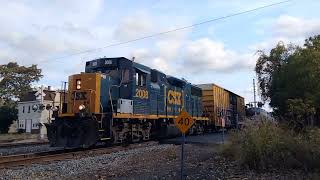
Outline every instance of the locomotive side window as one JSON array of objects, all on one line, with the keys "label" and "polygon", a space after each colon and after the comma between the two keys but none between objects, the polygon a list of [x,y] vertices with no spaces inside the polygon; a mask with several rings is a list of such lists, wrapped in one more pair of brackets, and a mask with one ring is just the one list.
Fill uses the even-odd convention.
[{"label": "locomotive side window", "polygon": [[146,86],[146,74],[137,72],[136,75],[136,85],[139,86]]},{"label": "locomotive side window", "polygon": [[145,86],[146,83],[145,82],[146,79],[144,75],[142,74],[140,74],[141,81],[140,82],[140,86]]},{"label": "locomotive side window", "polygon": [[129,69],[125,69],[125,71],[124,69],[122,73],[123,83],[129,83],[130,81],[130,73]]},{"label": "locomotive side window", "polygon": [[139,73],[136,73],[136,77],[135,75],[136,79],[136,84],[138,87],[139,83]]}]

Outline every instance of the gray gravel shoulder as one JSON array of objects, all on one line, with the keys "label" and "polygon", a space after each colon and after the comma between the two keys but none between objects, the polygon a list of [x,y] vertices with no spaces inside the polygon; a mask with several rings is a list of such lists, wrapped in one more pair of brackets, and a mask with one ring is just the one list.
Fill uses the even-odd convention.
[{"label": "gray gravel shoulder", "polygon": [[4,156],[11,155],[19,154],[32,153],[41,152],[54,150],[58,150],[60,148],[54,148],[49,146],[51,145],[48,144],[40,144],[36,145],[21,146],[17,147],[10,147],[0,148],[0,156]]},{"label": "gray gravel shoulder", "polygon": [[[20,167],[0,170],[0,179],[180,179],[180,146],[168,144],[157,144],[152,146],[143,147],[107,154],[83,157],[76,159],[64,161],[51,162],[47,164],[36,164],[26,167]],[[251,172],[240,167],[234,162],[225,159],[217,154],[218,145],[205,145],[187,144],[185,148],[185,169],[187,179],[310,179],[311,176],[299,171],[284,171],[270,170],[270,172],[264,173]]]},{"label": "gray gravel shoulder", "polygon": [[1,179],[63,179],[69,179],[74,177],[80,174],[86,174],[101,168],[118,166],[118,163],[124,162],[129,158],[136,156],[140,154],[145,153],[149,154],[154,151],[159,150],[169,147],[173,145],[156,145],[151,147],[140,148],[124,151],[120,151],[115,153],[83,158],[66,161],[62,161],[52,162],[48,164],[35,164],[25,167],[5,169],[0,170]]}]

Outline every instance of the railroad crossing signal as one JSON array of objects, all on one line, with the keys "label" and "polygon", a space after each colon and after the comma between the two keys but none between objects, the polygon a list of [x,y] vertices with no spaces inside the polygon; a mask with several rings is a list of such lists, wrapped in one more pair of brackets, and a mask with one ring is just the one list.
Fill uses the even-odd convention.
[{"label": "railroad crossing signal", "polygon": [[194,123],[194,119],[184,110],[183,109],[180,113],[180,115],[175,119],[175,123],[176,125],[180,130],[183,134],[187,132],[190,127],[192,127],[193,123]]}]

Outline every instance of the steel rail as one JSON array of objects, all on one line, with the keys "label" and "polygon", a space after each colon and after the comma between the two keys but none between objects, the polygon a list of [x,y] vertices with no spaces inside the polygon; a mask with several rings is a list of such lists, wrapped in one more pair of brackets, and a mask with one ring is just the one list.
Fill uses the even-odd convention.
[{"label": "steel rail", "polygon": [[155,141],[148,141],[143,143],[135,144],[131,144],[127,146],[118,146],[104,147],[100,147],[92,149],[81,149],[61,150],[49,151],[45,152],[31,153],[15,155],[4,156],[0,157],[0,169],[12,167],[17,166],[22,166],[32,164],[47,163],[53,161],[58,161],[75,159],[77,157],[81,158],[82,155],[83,157],[102,154],[108,154],[120,151],[123,151],[141,147],[144,147],[151,146],[159,143]]},{"label": "steel rail", "polygon": [[49,144],[49,142],[47,141],[43,141],[39,142],[32,142],[16,143],[0,143],[0,148],[6,148],[13,147],[28,146],[36,145]]}]

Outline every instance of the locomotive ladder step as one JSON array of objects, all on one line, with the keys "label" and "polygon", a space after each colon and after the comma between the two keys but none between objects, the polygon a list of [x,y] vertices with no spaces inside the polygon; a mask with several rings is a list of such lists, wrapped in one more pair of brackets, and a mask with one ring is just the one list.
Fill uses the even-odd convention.
[{"label": "locomotive ladder step", "polygon": [[103,138],[99,139],[103,141],[104,140],[110,140],[112,138]]},{"label": "locomotive ladder step", "polygon": [[98,131],[102,132],[106,130],[103,129],[99,129]]}]

